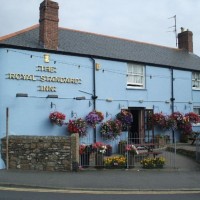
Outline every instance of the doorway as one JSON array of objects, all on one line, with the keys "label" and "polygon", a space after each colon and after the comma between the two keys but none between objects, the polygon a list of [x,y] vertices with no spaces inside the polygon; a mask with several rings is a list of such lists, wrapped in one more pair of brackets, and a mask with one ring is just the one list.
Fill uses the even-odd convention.
[{"label": "doorway", "polygon": [[129,137],[130,142],[132,142],[136,144],[142,144],[144,141],[144,108],[140,108],[130,107],[129,110],[131,113],[133,117],[133,122],[129,129],[128,137]]}]

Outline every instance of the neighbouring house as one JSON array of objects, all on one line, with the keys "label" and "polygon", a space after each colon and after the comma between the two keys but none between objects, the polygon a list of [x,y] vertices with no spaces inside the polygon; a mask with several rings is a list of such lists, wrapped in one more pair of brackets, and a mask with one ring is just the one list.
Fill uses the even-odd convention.
[{"label": "neighbouring house", "polygon": [[[94,110],[101,111],[104,115],[104,121],[112,119],[123,109],[129,110],[133,116],[133,121],[129,131],[124,131],[120,138],[112,141],[104,141],[99,131],[100,125],[95,128],[89,127],[87,131],[87,136],[80,139],[80,143],[92,143],[98,141],[103,141],[113,146],[113,151],[116,151],[119,140],[129,138],[144,138],[156,135],[160,131],[147,128],[146,123],[149,113],[163,112],[169,114],[175,111],[186,113],[193,111],[200,114],[200,57],[193,53],[193,35],[191,31],[182,29],[178,36],[178,48],[172,48],[114,37],[86,32],[59,27],[58,9],[58,3],[48,0],[41,3],[39,24],[9,35],[0,37],[0,65],[1,69],[0,76],[0,139],[6,136],[7,127],[10,135],[64,136],[69,134],[67,130],[67,125],[57,126],[50,124],[49,113],[56,111],[66,114],[65,123],[73,119],[84,118],[90,112]],[[168,132],[169,136],[179,138],[179,133]],[[4,166],[0,156],[0,169]],[[197,124],[193,129],[198,130],[199,126]],[[9,116],[5,114],[8,108]]]}]

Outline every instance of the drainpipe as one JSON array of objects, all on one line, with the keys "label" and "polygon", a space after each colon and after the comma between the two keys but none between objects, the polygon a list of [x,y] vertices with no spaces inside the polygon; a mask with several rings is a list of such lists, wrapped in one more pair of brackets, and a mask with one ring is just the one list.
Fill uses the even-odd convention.
[{"label": "drainpipe", "polygon": [[[93,103],[93,110],[96,110],[96,100],[98,97],[96,95],[96,80],[95,65],[95,59],[91,57],[91,58],[93,65],[93,93],[92,97]],[[93,130],[94,142],[95,144],[96,140],[96,126]]]},{"label": "drainpipe", "polygon": [[[174,100],[175,102],[174,93],[174,76],[173,69],[171,66],[171,99],[170,97],[171,103],[171,112],[174,113]],[[175,137],[174,130],[172,130],[172,134],[173,144],[175,141]]]}]

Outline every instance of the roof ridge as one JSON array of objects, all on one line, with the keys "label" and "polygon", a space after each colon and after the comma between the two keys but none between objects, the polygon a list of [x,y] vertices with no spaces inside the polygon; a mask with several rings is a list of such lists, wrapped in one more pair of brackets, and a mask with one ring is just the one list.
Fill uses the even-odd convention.
[{"label": "roof ridge", "polygon": [[129,42],[135,42],[141,44],[153,45],[156,46],[165,48],[177,50],[182,50],[174,47],[170,47],[162,45],[155,44],[146,42],[142,42],[134,40],[123,38],[115,36],[113,36],[102,34],[92,32],[77,30],[68,28],[60,27],[59,28],[59,29],[68,30],[76,32],[84,33],[88,34],[92,34],[94,35],[106,37],[116,39],[123,40]]},{"label": "roof ridge", "polygon": [[36,24],[32,26],[21,30],[13,33],[8,34],[4,36],[0,37],[0,41],[2,41],[8,39],[9,39],[16,36],[20,34],[22,34],[29,31],[34,29],[40,26],[38,25],[40,24]]}]

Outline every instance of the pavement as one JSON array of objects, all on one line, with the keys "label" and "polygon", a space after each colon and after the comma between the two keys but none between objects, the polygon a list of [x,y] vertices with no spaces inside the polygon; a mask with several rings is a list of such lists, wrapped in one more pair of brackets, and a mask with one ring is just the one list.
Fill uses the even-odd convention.
[{"label": "pavement", "polygon": [[150,169],[141,169],[136,168],[130,169],[83,169],[78,172],[58,172],[14,170],[5,170],[7,169],[0,170],[0,189],[3,187],[17,187],[34,188],[53,189],[76,190],[89,191],[87,190],[98,191],[196,191],[200,192],[200,164],[195,161],[195,160],[185,156],[177,154],[176,159],[176,168]]}]

